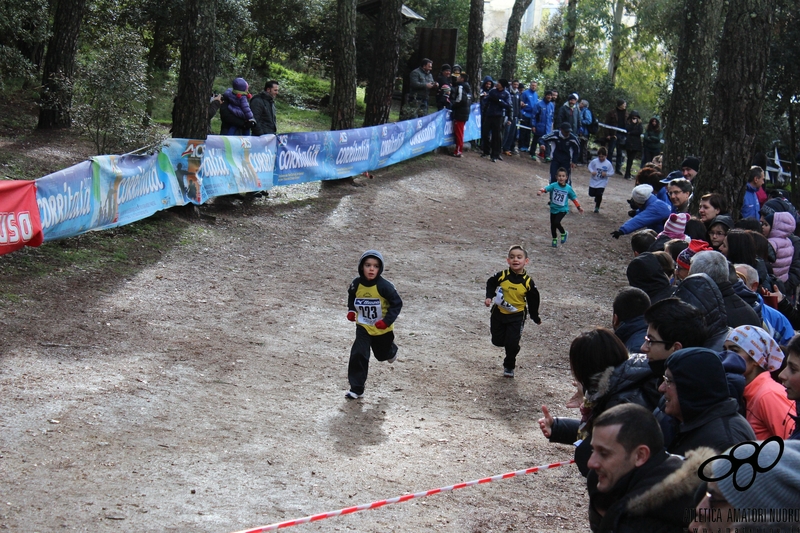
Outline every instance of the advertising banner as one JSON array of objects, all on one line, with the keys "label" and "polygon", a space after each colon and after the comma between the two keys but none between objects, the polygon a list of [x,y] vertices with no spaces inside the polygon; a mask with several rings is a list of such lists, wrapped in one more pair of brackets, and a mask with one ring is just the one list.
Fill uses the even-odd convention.
[{"label": "advertising banner", "polygon": [[150,216],[158,211],[183,204],[175,173],[166,155],[160,152],[156,155],[144,156],[134,155],[112,156],[102,156],[94,158],[92,164],[93,175],[92,180],[93,214],[92,229],[104,229],[129,224]]},{"label": "advertising banner", "polygon": [[36,186],[34,181],[2,180],[0,184],[0,255],[12,252],[26,246],[39,246],[43,241],[43,233],[36,198]]},{"label": "advertising banner", "polygon": [[276,135],[265,135],[252,137],[248,136],[209,136],[204,146],[199,173],[205,196],[211,197],[266,190],[272,188],[275,159]]},{"label": "advertising banner", "polygon": [[43,177],[36,180],[36,198],[45,241],[65,238],[81,234],[92,229],[93,211],[92,190],[93,186],[92,161],[85,161],[76,165]]}]

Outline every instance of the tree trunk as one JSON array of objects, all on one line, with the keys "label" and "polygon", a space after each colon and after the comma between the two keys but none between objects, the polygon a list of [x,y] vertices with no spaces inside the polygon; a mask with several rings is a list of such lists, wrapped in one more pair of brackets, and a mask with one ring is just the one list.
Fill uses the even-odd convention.
[{"label": "tree trunk", "polygon": [[37,129],[48,129],[70,127],[71,121],[72,86],[79,33],[86,0],[59,0],[54,12],[53,33],[48,44],[44,62],[39,117]]},{"label": "tree trunk", "polygon": [[366,110],[363,127],[383,124],[388,121],[391,109],[394,86],[400,55],[400,44],[402,28],[402,0],[382,0],[381,11],[377,26],[377,42],[375,48],[375,55],[368,82],[366,98]]},{"label": "tree trunk", "polygon": [[332,102],[332,119],[331,130],[354,129],[355,107],[357,78],[356,57],[356,0],[337,0],[336,39],[336,47],[334,61],[334,75],[335,81]]},{"label": "tree trunk", "polygon": [[[575,48],[575,42],[577,23],[577,6],[578,0],[568,0],[566,15],[564,19],[564,42],[559,63],[559,71],[567,72],[571,70],[573,57]],[[615,77],[616,66],[612,75],[612,84]],[[617,54],[619,54],[618,48],[616,48]]]},{"label": "tree trunk", "polygon": [[507,32],[503,50],[501,70],[501,77],[510,80],[514,78],[517,66],[517,55],[521,29],[522,20],[525,12],[531,4],[533,0],[515,0],[507,27]]},{"label": "tree trunk", "polygon": [[738,219],[745,189],[744,185],[753,154],[755,138],[760,129],[762,110],[765,93],[766,70],[775,9],[775,0],[729,0],[722,39],[719,47],[718,70],[709,117],[709,132],[703,148],[704,159],[695,182],[695,200],[707,192],[718,192],[728,200],[734,219]]},{"label": "tree trunk", "polygon": [[682,26],[676,62],[672,93],[664,114],[665,134],[665,148],[662,168],[667,172],[677,168],[682,160],[689,155],[697,155],[702,154],[703,122],[708,110],[708,98],[713,82],[713,66],[717,48],[719,31],[723,19],[722,15],[724,0],[685,0]]},{"label": "tree trunk", "polygon": [[467,52],[466,56],[467,62],[466,70],[473,93],[474,101],[476,101],[480,92],[484,35],[483,30],[484,4],[484,0],[470,0],[470,10],[467,43]]},{"label": "tree trunk", "polygon": [[209,121],[208,116],[209,99],[212,92],[216,66],[214,53],[215,45],[216,8],[217,0],[188,0],[186,5],[185,30],[181,45],[181,60],[176,99],[173,111],[173,136],[179,138],[205,139],[208,134]]},{"label": "tree trunk", "polygon": [[[609,54],[609,63],[608,67],[609,77],[612,85],[614,85],[620,57],[622,44],[622,34],[623,30],[622,19],[624,14],[625,0],[616,0],[614,6],[611,42]],[[685,0],[688,2],[693,0]]]}]

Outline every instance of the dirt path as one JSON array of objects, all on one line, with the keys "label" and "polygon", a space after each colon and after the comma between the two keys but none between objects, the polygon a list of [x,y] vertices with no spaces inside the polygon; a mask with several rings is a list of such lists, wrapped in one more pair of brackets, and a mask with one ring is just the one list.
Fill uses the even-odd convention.
[{"label": "dirt path", "polygon": [[[547,444],[535,423],[544,402],[558,415],[576,414],[562,406],[572,393],[566,352],[573,337],[593,325],[610,325],[612,297],[624,283],[629,242],[609,238],[624,217],[631,183],[612,177],[602,214],[567,215],[568,244],[555,250],[550,247],[547,200],[534,195],[546,182],[546,166],[518,157],[494,164],[471,152],[462,159],[433,154],[381,172],[363,187],[306,185],[282,190],[248,208],[208,212],[218,217],[215,225],[190,224],[158,263],[143,266],[126,279],[110,275],[90,278],[76,271],[35,281],[18,275],[0,282],[0,296],[19,292],[19,284],[34,284],[36,297],[2,301],[0,382],[0,529],[15,531],[196,531],[225,533],[570,458],[571,447]],[[574,465],[297,527],[291,531],[587,531],[585,482]],[[385,276],[394,282],[405,303],[396,327],[399,359],[393,366],[372,361],[365,399],[348,403],[343,397],[353,327],[346,319],[346,287],[355,275],[358,256],[368,248],[380,248],[386,259]],[[542,326],[527,322],[515,380],[502,378],[502,352],[488,343],[488,311],[482,303],[486,278],[503,267],[508,245],[521,242],[531,251],[530,272],[542,294]],[[581,202],[589,208],[587,171],[579,168],[573,180]]]}]

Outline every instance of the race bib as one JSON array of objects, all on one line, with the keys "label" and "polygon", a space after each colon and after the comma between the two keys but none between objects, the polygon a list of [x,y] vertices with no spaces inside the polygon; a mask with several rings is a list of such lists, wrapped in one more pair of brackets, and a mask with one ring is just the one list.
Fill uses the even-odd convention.
[{"label": "race bib", "polygon": [[357,322],[361,324],[373,326],[376,322],[382,318],[382,313],[380,299],[376,298],[356,298],[354,303],[357,313]]},{"label": "race bib", "polygon": [[567,204],[568,197],[568,193],[566,191],[558,190],[553,190],[552,193],[551,200],[552,204],[559,206],[563,206]]}]

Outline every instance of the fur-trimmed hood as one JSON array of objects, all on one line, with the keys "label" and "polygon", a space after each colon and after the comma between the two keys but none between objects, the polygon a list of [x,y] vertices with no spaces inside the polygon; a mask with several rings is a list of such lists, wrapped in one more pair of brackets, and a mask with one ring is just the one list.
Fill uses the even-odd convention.
[{"label": "fur-trimmed hood", "polygon": [[[698,475],[699,466],[706,460],[718,454],[712,448],[702,447],[688,452],[681,467],[645,492],[629,501],[626,509],[631,515],[642,516],[668,503],[683,497],[693,495],[701,481]],[[677,512],[673,508],[672,513]]]}]

